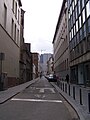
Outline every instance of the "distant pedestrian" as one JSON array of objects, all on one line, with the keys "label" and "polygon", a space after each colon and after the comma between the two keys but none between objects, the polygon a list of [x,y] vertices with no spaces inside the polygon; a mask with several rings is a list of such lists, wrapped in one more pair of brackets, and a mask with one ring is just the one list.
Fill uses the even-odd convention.
[{"label": "distant pedestrian", "polygon": [[40,74],[40,79],[42,76],[42,71]]},{"label": "distant pedestrian", "polygon": [[67,73],[66,78],[67,83],[69,83],[69,75]]}]

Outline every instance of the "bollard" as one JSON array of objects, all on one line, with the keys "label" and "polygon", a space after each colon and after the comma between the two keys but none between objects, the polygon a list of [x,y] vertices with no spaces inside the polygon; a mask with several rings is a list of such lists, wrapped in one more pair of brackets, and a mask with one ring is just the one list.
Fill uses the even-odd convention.
[{"label": "bollard", "polygon": [[88,93],[88,102],[89,112],[90,114],[90,93]]},{"label": "bollard", "polygon": [[64,82],[63,84],[63,92],[64,90]]},{"label": "bollard", "polygon": [[68,86],[69,94],[70,97],[70,83]]},{"label": "bollard", "polygon": [[75,86],[73,86],[73,97],[75,101]]},{"label": "bollard", "polygon": [[62,89],[62,82],[61,84],[61,91]]},{"label": "bollard", "polygon": [[67,94],[67,84],[65,84],[65,91]]},{"label": "bollard", "polygon": [[82,90],[80,88],[80,103],[82,106]]}]

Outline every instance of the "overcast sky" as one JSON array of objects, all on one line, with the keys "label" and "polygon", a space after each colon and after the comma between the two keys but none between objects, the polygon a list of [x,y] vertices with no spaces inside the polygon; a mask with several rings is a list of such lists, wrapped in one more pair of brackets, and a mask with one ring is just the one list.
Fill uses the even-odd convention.
[{"label": "overcast sky", "polygon": [[31,51],[33,52],[37,52],[41,53],[42,50],[42,53],[52,53],[53,51],[53,47],[52,43],[55,31],[56,26],[60,11],[62,3],[63,0],[21,0],[22,2],[22,8],[26,11],[25,16],[25,23],[24,34],[25,42],[27,43],[31,43]]}]

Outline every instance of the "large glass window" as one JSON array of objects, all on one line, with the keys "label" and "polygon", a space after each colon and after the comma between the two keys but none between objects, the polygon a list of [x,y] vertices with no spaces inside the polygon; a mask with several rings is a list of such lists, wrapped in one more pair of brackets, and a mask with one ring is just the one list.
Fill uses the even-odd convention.
[{"label": "large glass window", "polygon": [[75,8],[76,18],[76,20],[78,15],[77,14],[77,5]]},{"label": "large glass window", "polygon": [[6,28],[7,18],[7,8],[5,4],[4,5],[4,28]]},{"label": "large glass window", "polygon": [[70,0],[68,0],[68,8],[70,5]]},{"label": "large glass window", "polygon": [[73,34],[73,27],[71,31],[72,33],[72,39],[74,35]]},{"label": "large glass window", "polygon": [[[85,9],[83,9],[82,14],[83,20],[83,24],[85,21]],[[89,10],[89,12],[90,12],[90,11]]]},{"label": "large glass window", "polygon": [[81,23],[81,14],[79,17],[79,27],[80,29],[82,24]]},{"label": "large glass window", "polygon": [[12,0],[12,9],[14,13],[14,2],[16,1]]},{"label": "large glass window", "polygon": [[78,32],[78,19],[76,22],[76,32]]},{"label": "large glass window", "polygon": [[75,23],[75,10],[73,13],[73,23]]},{"label": "large glass window", "polygon": [[89,17],[90,13],[90,2],[89,0],[86,6],[87,17]]},{"label": "large glass window", "polygon": [[20,16],[19,18],[20,15],[20,12],[18,8],[18,24],[20,20]]},{"label": "large glass window", "polygon": [[80,42],[82,39],[82,29],[80,29]]},{"label": "large glass window", "polygon": [[14,30],[14,20],[12,18],[11,30],[11,35],[13,39],[13,35],[14,33],[13,34]]},{"label": "large glass window", "polygon": [[70,2],[71,5],[71,0],[69,0]]},{"label": "large glass window", "polygon": [[17,28],[17,44],[19,44],[19,30]]},{"label": "large glass window", "polygon": [[74,11],[74,0],[72,3],[72,8]]},{"label": "large glass window", "polygon": [[84,24],[83,29],[83,34],[85,38],[86,36],[86,24]]},{"label": "large glass window", "polygon": [[70,18],[70,9],[68,12],[69,20]]},{"label": "large glass window", "polygon": [[68,21],[68,25],[69,31],[71,29],[71,25],[70,20]]},{"label": "large glass window", "polygon": [[80,0],[78,0],[78,11],[79,15],[81,11],[80,3]]},{"label": "large glass window", "polygon": [[77,34],[77,45],[80,41],[79,36],[79,31]]},{"label": "large glass window", "polygon": [[14,35],[14,39],[16,42],[16,30],[17,32],[16,27],[16,23],[15,25]]},{"label": "large glass window", "polygon": [[82,8],[83,8],[85,4],[85,0],[82,0]]},{"label": "large glass window", "polygon": [[72,16],[72,5],[70,8],[70,13]]},{"label": "large glass window", "polygon": [[17,1],[15,4],[15,16],[17,19]]},{"label": "large glass window", "polygon": [[74,36],[76,34],[75,25],[74,26]]},{"label": "large glass window", "polygon": [[71,32],[69,33],[70,39],[71,42]]},{"label": "large glass window", "polygon": [[73,16],[71,16],[71,28],[73,25]]},{"label": "large glass window", "polygon": [[77,0],[73,0],[75,1],[75,6],[77,4]]}]

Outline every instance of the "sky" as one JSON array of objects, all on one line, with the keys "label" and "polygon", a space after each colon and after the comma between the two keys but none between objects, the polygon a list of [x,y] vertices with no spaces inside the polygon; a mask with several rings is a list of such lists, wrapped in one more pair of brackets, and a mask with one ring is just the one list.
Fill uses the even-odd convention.
[{"label": "sky", "polygon": [[24,0],[21,0],[22,4],[22,7],[25,12],[25,18],[24,16],[25,21],[24,26],[24,34],[25,42],[27,43],[31,43],[31,52],[37,52],[41,54],[44,53],[53,53],[53,45],[52,43],[56,27],[59,15],[61,9],[62,1],[64,0],[26,0],[28,1]]}]

